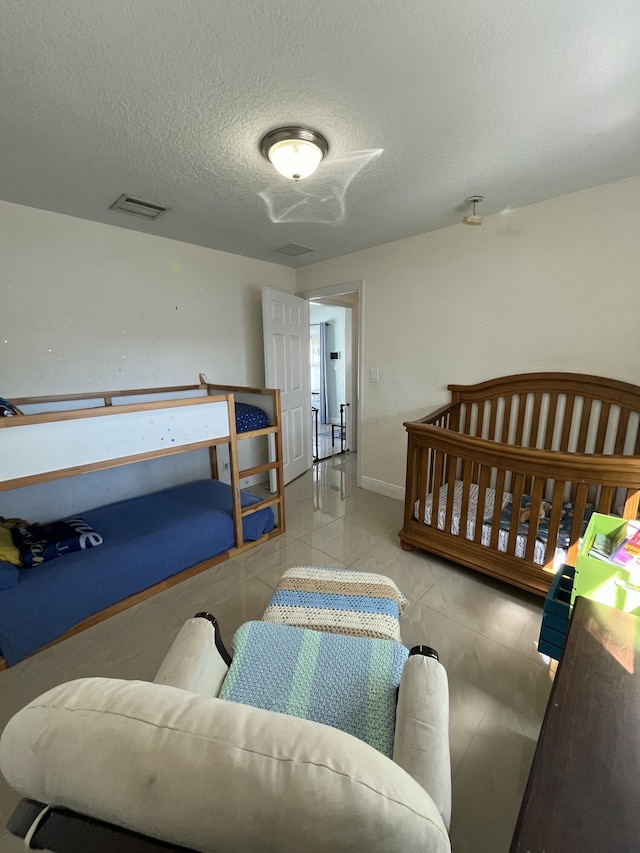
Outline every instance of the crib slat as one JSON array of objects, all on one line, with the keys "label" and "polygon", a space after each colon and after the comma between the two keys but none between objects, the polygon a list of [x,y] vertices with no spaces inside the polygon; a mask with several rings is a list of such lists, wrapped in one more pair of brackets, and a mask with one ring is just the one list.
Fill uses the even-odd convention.
[{"label": "crib slat", "polygon": [[623,516],[626,519],[636,519],[638,516],[638,511],[640,495],[640,491],[631,489],[627,490],[627,496],[624,507]]},{"label": "crib slat", "polygon": [[513,400],[512,395],[505,397],[505,399],[502,426],[502,431],[500,441],[505,444],[509,443],[510,426],[512,413],[512,404]]},{"label": "crib slat", "polygon": [[502,509],[502,504],[504,489],[505,477],[505,473],[504,469],[498,469],[496,480],[495,491],[494,510],[492,520],[492,525],[490,545],[492,549],[497,550],[500,525],[500,520]]},{"label": "crib slat", "polygon": [[518,395],[518,414],[515,439],[514,444],[519,447],[522,446],[524,427],[526,408],[527,398],[527,394]]},{"label": "crib slat", "polygon": [[[418,489],[419,506],[418,517],[419,521],[423,524],[425,517],[425,508],[427,493],[433,493],[433,468],[432,459],[433,451],[421,445],[417,445],[418,450],[417,471],[417,480],[416,485]],[[423,483],[427,483],[427,488],[420,488]],[[413,494],[415,497],[415,489]],[[408,510],[412,509],[409,506]]]},{"label": "crib slat", "polygon": [[554,393],[549,395],[549,407],[547,415],[547,422],[545,434],[543,442],[542,449],[551,449],[552,447],[558,400],[558,394]]},{"label": "crib slat", "polygon": [[575,405],[575,395],[566,394],[566,402],[561,435],[559,450],[565,452],[568,450],[572,424]]},{"label": "crib slat", "polygon": [[489,417],[488,440],[497,440],[495,435],[498,405],[498,400],[491,400],[488,402],[489,410]]},{"label": "crib slat", "polygon": [[485,413],[486,403],[482,402],[478,404],[478,417],[476,427],[476,436],[482,438],[483,434],[485,418]]},{"label": "crib slat", "polygon": [[432,492],[432,501],[431,526],[437,529],[438,523],[440,495],[440,490],[442,483],[443,461],[443,454],[436,450],[434,465],[434,480]]},{"label": "crib slat", "polygon": [[[506,553],[511,556],[515,555],[518,526],[523,493],[524,480],[524,476],[519,473],[515,475],[512,492],[512,505],[507,546]],[[532,504],[532,515],[534,508]]]},{"label": "crib slat", "polygon": [[599,514],[608,514],[611,512],[613,500],[614,490],[612,487],[601,487],[596,510]]},{"label": "crib slat", "polygon": [[[473,407],[476,417],[475,416],[474,428],[472,432],[471,425],[471,418],[469,424],[469,435],[478,436],[477,430],[478,416],[478,405],[474,403]],[[474,468],[472,476],[473,476],[474,480],[478,478],[479,469],[477,465]]]},{"label": "crib slat", "polygon": [[424,508],[424,497],[416,493],[416,486],[423,481],[418,478],[418,452],[414,435],[409,433],[408,436],[408,446],[406,470],[406,483],[405,498],[404,521],[404,529],[408,529],[410,523],[413,516],[415,502],[416,498],[420,499],[418,518],[420,518],[420,513]]},{"label": "crib slat", "polygon": [[[529,562],[533,562],[536,538],[539,522],[537,514],[532,523],[531,517],[530,519],[524,559]],[[545,483],[544,479],[539,477],[535,479],[532,492],[532,507],[538,507],[541,505]]]},{"label": "crib slat", "polygon": [[[540,427],[540,420],[542,400],[542,396],[539,392],[533,395],[533,408],[527,445],[528,447],[535,448],[539,448],[538,435]],[[525,493],[531,492],[531,478],[530,476],[525,479],[523,488]]]},{"label": "crib slat", "polygon": [[570,536],[570,543],[565,560],[568,565],[575,566],[576,562],[579,545],[579,541],[582,534],[582,527],[585,514],[588,494],[588,484],[581,483],[577,486],[574,507],[574,514]]},{"label": "crib slat", "polygon": [[447,494],[444,529],[447,533],[451,533],[451,526],[453,511],[454,496],[456,477],[457,461],[456,457],[449,455],[447,462]]},{"label": "crib slat", "polygon": [[469,406],[465,403],[460,404],[458,412],[458,432],[462,434],[467,434],[468,432],[469,410]]},{"label": "crib slat", "polygon": [[[523,400],[523,395],[512,394],[509,399],[509,421],[506,441],[510,445],[517,445],[521,441],[522,433],[522,427],[524,415]],[[502,492],[511,490],[511,470],[504,470],[500,472],[501,474],[501,493],[499,496],[496,486],[496,499],[502,503]],[[514,419],[515,421],[515,432],[513,436],[513,441],[509,441],[508,437],[512,432],[514,428]],[[492,532],[495,527],[493,524]]]},{"label": "crib slat", "polygon": [[577,542],[581,537],[588,496],[588,485],[581,482],[578,486],[576,492],[576,499],[574,505],[574,514],[570,534],[571,542]]},{"label": "crib slat", "polygon": [[472,467],[470,460],[466,459],[463,461],[462,476],[462,496],[460,514],[460,535],[466,539],[466,533],[468,517]]},{"label": "crib slat", "polygon": [[478,482],[478,488],[477,511],[475,524],[474,539],[475,543],[481,543],[483,521],[485,512],[486,494],[486,490],[489,482],[490,472],[490,468],[484,465],[480,467]]},{"label": "crib slat", "polygon": [[583,398],[583,407],[578,440],[576,448],[576,452],[581,453],[585,452],[592,407],[592,400],[589,398]]},{"label": "crib slat", "polygon": [[609,403],[603,402],[601,405],[599,421],[594,451],[595,454],[602,455],[604,450],[604,446],[605,442],[607,429],[609,421],[611,407]]},{"label": "crib slat", "polygon": [[542,396],[539,392],[533,395],[533,408],[528,442],[526,446],[537,448],[538,446],[538,434],[540,423],[540,419]]},{"label": "crib slat", "polygon": [[560,521],[563,507],[563,500],[565,484],[563,481],[555,480],[551,503],[551,509],[549,523],[547,544],[545,554],[545,568],[553,565]]},{"label": "crib slat", "polygon": [[616,436],[614,451],[613,451],[615,455],[622,455],[623,453],[627,432],[630,413],[630,409],[622,408],[620,412]]},{"label": "crib slat", "polygon": [[447,417],[447,421],[446,428],[453,430],[455,432],[460,432],[460,405],[457,405],[450,409]]}]

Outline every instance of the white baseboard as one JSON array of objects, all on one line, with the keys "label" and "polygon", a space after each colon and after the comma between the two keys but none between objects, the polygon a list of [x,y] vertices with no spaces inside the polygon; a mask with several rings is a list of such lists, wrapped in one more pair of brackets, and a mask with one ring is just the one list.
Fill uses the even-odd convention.
[{"label": "white baseboard", "polygon": [[405,491],[403,487],[393,485],[377,479],[363,476],[360,484],[363,489],[387,496],[397,500],[404,501]]}]

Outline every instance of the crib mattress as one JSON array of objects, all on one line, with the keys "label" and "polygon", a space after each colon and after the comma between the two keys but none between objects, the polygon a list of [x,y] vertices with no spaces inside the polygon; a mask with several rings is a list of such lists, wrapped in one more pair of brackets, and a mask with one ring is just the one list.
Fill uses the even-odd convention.
[{"label": "crib mattress", "polygon": [[[231,489],[227,484],[214,480],[198,480],[161,491],[79,513],[105,540],[99,547],[69,554],[33,568],[20,570],[18,584],[0,591],[0,650],[10,666],[51,642],[85,619],[120,601],[192,566],[232,549],[235,545]],[[246,541],[256,540],[274,528],[274,514],[268,507],[243,518],[243,534]],[[242,493],[242,506],[258,503],[260,498]]]},{"label": "crib mattress", "polygon": [[[485,502],[481,536],[481,545],[490,546],[492,530],[491,522],[495,508],[496,492],[492,487],[486,487]],[[501,502],[502,523],[498,533],[498,550],[506,553],[510,532],[510,510],[513,494],[504,491]],[[465,539],[474,541],[475,536],[479,489],[477,484],[470,484],[469,501],[465,534]],[[454,493],[451,524],[451,533],[456,536],[460,536],[460,520],[463,486],[462,481],[456,480],[454,486]],[[533,561],[540,566],[546,564],[547,537],[541,531],[542,538],[535,538]],[[444,530],[448,489],[448,483],[440,488],[437,529]],[[516,535],[515,556],[524,558],[527,542],[527,534],[519,530]],[[428,494],[425,503],[425,524],[431,525],[432,507],[432,494]],[[562,559],[566,552],[567,542],[561,541],[554,551],[554,563]],[[414,516],[419,518],[419,501],[415,501]]]}]

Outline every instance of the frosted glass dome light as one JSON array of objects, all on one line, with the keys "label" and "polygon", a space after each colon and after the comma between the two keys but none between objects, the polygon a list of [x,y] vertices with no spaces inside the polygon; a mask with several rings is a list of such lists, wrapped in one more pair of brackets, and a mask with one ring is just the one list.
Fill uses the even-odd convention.
[{"label": "frosted glass dome light", "polygon": [[287,127],[274,130],[267,134],[261,141],[261,152],[272,164],[277,171],[285,177],[296,181],[306,178],[313,174],[328,151],[328,143],[322,135],[314,131],[298,127]]}]

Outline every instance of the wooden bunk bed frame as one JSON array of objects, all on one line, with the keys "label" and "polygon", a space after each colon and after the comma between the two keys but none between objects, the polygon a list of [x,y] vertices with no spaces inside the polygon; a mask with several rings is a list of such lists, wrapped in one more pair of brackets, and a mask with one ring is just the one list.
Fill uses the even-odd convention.
[{"label": "wooden bunk bed frame", "polygon": [[[640,488],[640,387],[615,380],[580,374],[544,372],[508,376],[472,385],[449,385],[451,402],[428,416],[404,424],[408,437],[404,524],[399,534],[404,550],[420,548],[534,593],[545,596],[550,584],[564,501],[575,502],[566,563],[574,566],[587,504],[601,514],[619,513],[628,520],[637,518]],[[551,505],[543,566],[533,561],[538,522],[537,512],[529,525],[524,555],[516,556],[516,542],[523,495],[530,495],[532,508],[546,501]],[[497,496],[507,492],[513,495],[506,551],[497,549],[502,506]],[[467,523],[472,485],[477,483],[477,520],[472,539],[467,538]],[[451,532],[454,512],[454,482],[461,489],[458,534]],[[494,488],[496,499],[490,519],[485,514],[486,488]],[[483,523],[492,525],[488,545],[481,543]],[[430,496],[430,524],[425,523],[426,496]]]},{"label": "wooden bunk bed frame", "polygon": [[[198,574],[285,532],[285,512],[280,390],[274,389],[211,384],[201,373],[199,385],[177,386],[31,398],[12,398],[11,402],[25,412],[20,416],[0,418],[0,456],[11,465],[0,470],[0,492],[202,448],[209,448],[211,477],[218,480],[218,446],[228,445],[235,547],[173,575],[85,619],[43,648],[47,648]],[[81,426],[89,444],[96,444],[97,453],[105,424],[108,428],[110,446],[117,442],[117,434],[130,445],[126,453],[103,450],[102,457],[76,462],[73,449],[65,445],[78,436],[77,428]],[[237,398],[264,408],[270,419],[270,426],[241,433],[236,431],[235,402]],[[269,443],[268,462],[240,470],[238,462],[238,443],[264,435]],[[241,483],[243,479],[272,472],[272,496],[248,506],[241,506]],[[276,520],[273,530],[254,541],[243,541],[243,517],[271,506]],[[30,454],[16,453],[20,434],[30,443],[30,451],[46,437],[50,462],[40,459],[30,462]],[[173,430],[172,438],[165,443],[162,431]],[[0,656],[0,671],[9,667],[6,660]],[[142,449],[152,438],[157,439],[151,449]],[[40,413],[28,414],[30,408],[43,408]],[[131,441],[131,432],[144,430]],[[199,421],[199,429],[193,430],[193,420]],[[35,428],[27,439],[26,431],[31,427]],[[153,420],[154,430],[148,428]]]}]

